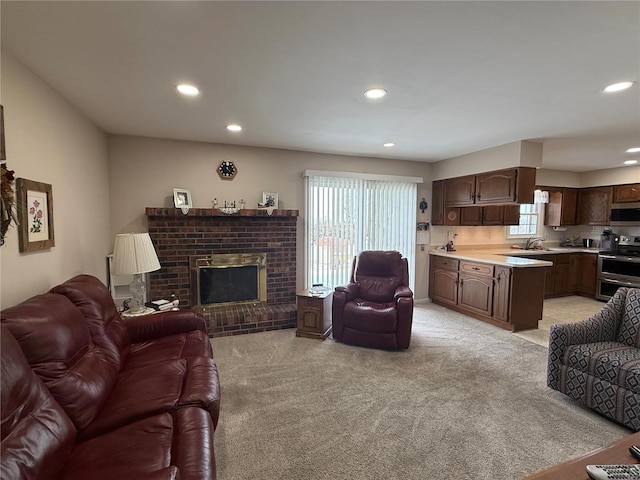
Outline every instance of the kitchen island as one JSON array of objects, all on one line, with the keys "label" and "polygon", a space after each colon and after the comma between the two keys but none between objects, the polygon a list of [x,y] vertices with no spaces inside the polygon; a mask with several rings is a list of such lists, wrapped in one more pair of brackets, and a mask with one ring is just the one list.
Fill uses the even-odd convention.
[{"label": "kitchen island", "polygon": [[[552,267],[554,262],[520,257],[504,249],[484,249],[448,252],[443,250],[430,250],[429,295],[433,303],[449,308],[510,331],[516,331],[537,328],[538,322],[542,317],[545,283],[546,267]],[[522,251],[525,255],[531,251]]]}]

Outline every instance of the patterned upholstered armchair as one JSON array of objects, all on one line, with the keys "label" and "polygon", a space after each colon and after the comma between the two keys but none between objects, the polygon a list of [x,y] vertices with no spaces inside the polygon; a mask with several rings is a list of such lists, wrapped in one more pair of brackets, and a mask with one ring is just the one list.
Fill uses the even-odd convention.
[{"label": "patterned upholstered armchair", "polygon": [[332,331],[334,339],[350,344],[385,349],[408,349],[410,341],[413,309],[413,294],[408,285],[409,280],[407,259],[396,251],[362,251],[353,261],[351,279],[347,285],[336,287],[333,296],[332,319]]},{"label": "patterned upholstered armchair", "polygon": [[548,386],[569,396],[590,408],[636,431],[640,431],[640,289],[620,288],[598,313],[580,322],[569,324],[560,324],[551,326],[548,365]]}]

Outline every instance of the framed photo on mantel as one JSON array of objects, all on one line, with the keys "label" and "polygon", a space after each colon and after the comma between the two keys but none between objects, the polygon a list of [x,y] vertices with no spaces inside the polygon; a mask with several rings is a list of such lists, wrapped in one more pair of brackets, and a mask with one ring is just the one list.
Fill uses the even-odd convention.
[{"label": "framed photo on mantel", "polygon": [[55,246],[54,231],[52,185],[19,178],[16,179],[17,207],[18,219],[20,223],[18,228],[20,252],[27,252],[51,248]]}]

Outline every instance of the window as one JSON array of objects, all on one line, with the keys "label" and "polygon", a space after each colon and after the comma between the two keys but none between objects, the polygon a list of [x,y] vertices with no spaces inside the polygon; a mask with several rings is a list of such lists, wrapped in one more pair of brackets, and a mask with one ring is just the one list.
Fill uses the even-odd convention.
[{"label": "window", "polygon": [[396,177],[377,175],[366,176],[357,174],[305,171],[306,215],[306,283],[308,287],[319,284],[329,287],[346,284],[349,280],[353,258],[362,250],[397,250],[408,259],[410,284],[413,289],[415,262],[416,211],[417,185],[423,179],[415,177]]},{"label": "window", "polygon": [[508,238],[514,238],[536,236],[540,234],[541,228],[541,220],[542,216],[541,214],[542,204],[520,204],[520,216],[519,225],[515,225],[508,227]]}]

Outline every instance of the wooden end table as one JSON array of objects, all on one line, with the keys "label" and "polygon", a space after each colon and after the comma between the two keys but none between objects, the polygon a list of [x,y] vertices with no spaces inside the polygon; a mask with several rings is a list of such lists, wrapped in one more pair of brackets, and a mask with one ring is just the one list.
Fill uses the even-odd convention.
[{"label": "wooden end table", "polygon": [[638,462],[631,454],[628,449],[631,445],[640,445],[640,431],[639,432],[626,436],[609,446],[598,449],[584,456],[553,466],[548,469],[528,477],[523,480],[591,480],[586,471],[586,465],[610,465],[614,464],[629,465],[637,464]]},{"label": "wooden end table", "polygon": [[297,325],[296,336],[323,340],[330,334],[332,329],[331,318],[333,290],[328,290],[324,291],[319,294],[312,294],[307,290],[303,290],[297,293]]}]

